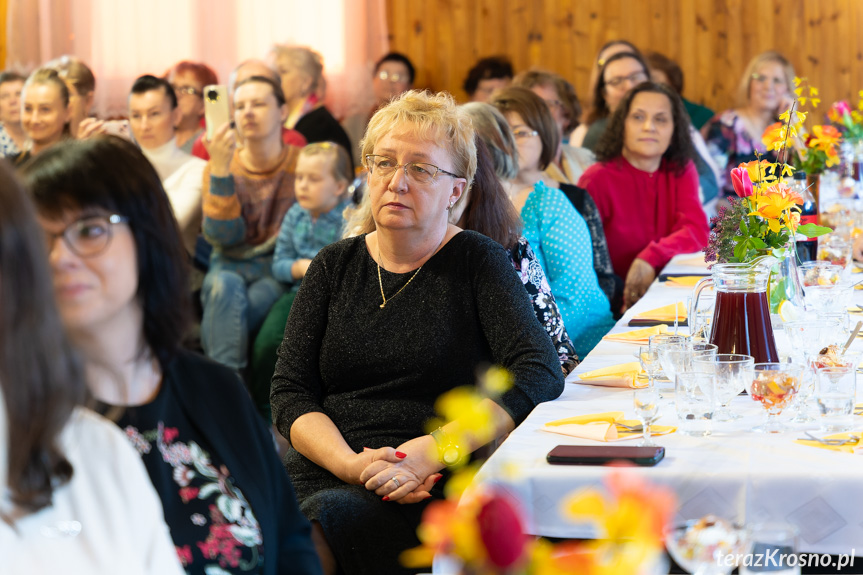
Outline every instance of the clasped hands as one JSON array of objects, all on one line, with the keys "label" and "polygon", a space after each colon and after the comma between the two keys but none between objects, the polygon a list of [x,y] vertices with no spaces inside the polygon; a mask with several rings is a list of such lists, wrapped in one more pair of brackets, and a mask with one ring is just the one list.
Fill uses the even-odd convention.
[{"label": "clasped hands", "polygon": [[387,447],[376,449],[365,448],[349,465],[348,475],[351,483],[364,484],[367,490],[372,491],[386,501],[395,501],[399,503],[416,503],[431,497],[430,491],[434,485],[443,475],[437,472],[444,466],[431,454],[436,454],[436,445],[432,436],[424,436],[409,441],[396,448]]}]

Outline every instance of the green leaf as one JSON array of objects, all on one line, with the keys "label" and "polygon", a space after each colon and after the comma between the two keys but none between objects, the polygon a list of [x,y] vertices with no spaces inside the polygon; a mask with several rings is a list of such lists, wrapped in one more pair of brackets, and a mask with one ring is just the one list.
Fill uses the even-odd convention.
[{"label": "green leaf", "polygon": [[749,232],[748,227],[743,219],[740,220],[739,229],[740,231],[743,236],[748,236]]},{"label": "green leaf", "polygon": [[767,248],[767,244],[760,238],[756,237],[752,237],[751,239],[750,237],[751,243],[751,245],[756,249],[765,249]]},{"label": "green leaf", "polygon": [[781,280],[770,286],[769,304],[771,312],[776,313],[779,305],[783,300],[787,299],[786,290],[786,278],[782,278]]},{"label": "green leaf", "polygon": [[747,253],[748,241],[742,241],[735,246],[734,251],[734,255],[737,259],[742,261],[743,257]]},{"label": "green leaf", "polygon": [[811,223],[809,223],[802,225],[798,226],[797,232],[809,238],[819,237],[833,231],[831,228]]}]

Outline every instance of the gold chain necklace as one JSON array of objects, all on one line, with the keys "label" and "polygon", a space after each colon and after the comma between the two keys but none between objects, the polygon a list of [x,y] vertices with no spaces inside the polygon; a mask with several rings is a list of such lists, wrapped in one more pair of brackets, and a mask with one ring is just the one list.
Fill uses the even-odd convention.
[{"label": "gold chain necklace", "polygon": [[[378,244],[378,255],[377,270],[380,290],[383,302],[379,307],[383,309],[387,303],[387,299],[384,292],[382,284],[381,269],[380,261],[382,261],[380,250],[380,246]],[[423,266],[421,265],[403,286],[389,298],[391,300],[404,290],[408,286],[421,270]],[[446,236],[446,231],[444,236],[432,255],[440,248]]]}]

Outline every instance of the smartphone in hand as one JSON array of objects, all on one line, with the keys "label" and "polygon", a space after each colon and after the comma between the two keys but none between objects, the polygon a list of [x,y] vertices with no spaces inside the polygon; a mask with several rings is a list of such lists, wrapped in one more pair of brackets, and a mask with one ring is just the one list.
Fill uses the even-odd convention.
[{"label": "smartphone in hand", "polygon": [[212,141],[214,133],[223,125],[230,122],[230,113],[226,86],[222,85],[207,85],[203,91],[206,128],[206,137],[208,141]]}]

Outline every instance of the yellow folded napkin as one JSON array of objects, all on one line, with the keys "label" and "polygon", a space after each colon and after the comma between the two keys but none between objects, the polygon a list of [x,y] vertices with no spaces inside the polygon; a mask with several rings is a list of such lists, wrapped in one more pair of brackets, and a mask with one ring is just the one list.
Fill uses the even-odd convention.
[{"label": "yellow folded napkin", "polygon": [[639,380],[639,376],[643,373],[640,362],[630,362],[622,364],[599,369],[579,374],[580,383],[592,385],[611,387],[636,388],[642,388],[648,386],[648,379]]},{"label": "yellow folded napkin", "polygon": [[680,287],[692,287],[696,285],[701,279],[704,279],[704,276],[672,276],[667,278],[665,285],[669,286]]},{"label": "yellow folded napkin", "polygon": [[[620,423],[630,426],[642,425],[640,421],[623,419],[623,412],[617,411],[577,416],[548,422],[540,429],[547,432],[603,442],[620,441],[642,437],[642,431],[630,431],[614,424]],[[677,431],[675,426],[661,426],[651,425],[651,435],[662,435]]]},{"label": "yellow folded napkin", "polygon": [[[863,451],[863,439],[856,444],[834,445],[826,445],[817,441],[805,439],[796,439],[795,442],[799,444],[820,448],[833,451],[848,453],[852,453]],[[847,439],[852,435],[860,436],[861,432],[844,432],[823,437],[822,439]]]},{"label": "yellow folded napkin", "polygon": [[666,333],[668,328],[665,324],[647,327],[630,331],[606,335],[601,339],[608,341],[616,341],[629,343],[648,344],[650,336]]},{"label": "yellow folded napkin", "polygon": [[675,304],[671,304],[643,312],[635,315],[633,319],[642,320],[666,321],[675,322],[675,314],[679,322],[684,322],[687,318],[687,311],[684,302],[678,302]]},{"label": "yellow folded napkin", "polygon": [[705,267],[706,263],[703,255],[697,255],[687,258],[682,258],[675,261],[675,264],[686,266],[696,266]]}]

